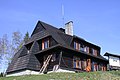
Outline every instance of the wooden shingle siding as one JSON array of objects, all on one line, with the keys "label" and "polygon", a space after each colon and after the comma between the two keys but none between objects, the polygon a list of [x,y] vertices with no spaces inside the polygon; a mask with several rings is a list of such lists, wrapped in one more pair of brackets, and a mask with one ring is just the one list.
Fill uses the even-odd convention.
[{"label": "wooden shingle siding", "polygon": [[22,53],[18,56],[21,57],[27,55],[27,49],[24,45],[23,47],[25,48],[20,52]]},{"label": "wooden shingle siding", "polygon": [[58,44],[51,36],[49,42],[50,40],[50,46],[54,46],[54,45]]},{"label": "wooden shingle siding", "polygon": [[36,55],[31,54],[29,58],[29,61],[27,67],[30,69],[36,70],[40,70],[40,63],[36,57],[34,56]]},{"label": "wooden shingle siding", "polygon": [[26,68],[27,68],[27,65],[29,57],[28,56],[30,55],[26,55],[26,56],[19,57],[14,63],[13,62],[9,70],[8,71],[8,72],[21,69]]},{"label": "wooden shingle siding", "polygon": [[60,67],[61,66],[62,67],[69,68],[73,68],[73,59],[68,57],[63,57],[61,61]]},{"label": "wooden shingle siding", "polygon": [[65,41],[67,45],[71,45],[71,44],[73,37],[69,35],[65,35],[64,33],[58,32],[59,36]]},{"label": "wooden shingle siding", "polygon": [[32,46],[31,49],[31,54],[34,54],[39,51],[39,45],[37,41],[35,41]]},{"label": "wooden shingle siding", "polygon": [[45,28],[40,24],[38,22],[32,34],[33,35],[37,33],[45,30]]}]

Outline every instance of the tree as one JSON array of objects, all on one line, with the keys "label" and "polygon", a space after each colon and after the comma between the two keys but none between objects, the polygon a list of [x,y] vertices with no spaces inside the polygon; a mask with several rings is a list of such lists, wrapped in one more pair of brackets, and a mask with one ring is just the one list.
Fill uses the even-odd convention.
[{"label": "tree", "polygon": [[9,50],[9,42],[7,36],[7,34],[4,34],[2,38],[0,38],[0,65],[1,63],[0,67],[2,70],[5,66],[6,67],[7,64],[5,63],[7,63],[6,56],[8,54]]},{"label": "tree", "polygon": [[9,51],[8,50],[9,42],[7,36],[7,34],[4,34],[2,38],[0,38],[0,57],[2,60],[2,55],[4,55],[8,53]]},{"label": "tree", "polygon": [[27,32],[24,37],[24,43],[26,43],[29,39],[29,33]]},{"label": "tree", "polygon": [[7,52],[10,52],[6,54],[4,60],[6,60],[7,66],[10,62],[11,64],[11,61],[13,57],[15,54],[16,53],[17,53],[19,49],[23,46],[23,39],[22,34],[18,31],[14,32],[13,32],[12,36],[12,40],[11,41],[9,40]]},{"label": "tree", "polygon": [[[0,37],[0,60],[2,59],[2,41]],[[1,62],[2,61],[0,61],[0,62]]]},{"label": "tree", "polygon": [[0,54],[7,54],[8,53],[7,49],[8,51],[8,45],[9,45],[8,41],[9,43],[7,36],[7,34],[4,34],[2,38],[0,40]]},{"label": "tree", "polygon": [[29,40],[29,33],[27,32],[24,37],[24,38],[23,40],[22,34],[18,31],[14,32],[13,31],[12,37],[12,38],[13,39],[9,40],[8,41],[7,34],[4,34],[2,38],[0,38],[0,69],[4,70],[5,71],[8,66],[8,65],[11,61],[13,57],[15,54],[16,53],[17,53],[20,48]]},{"label": "tree", "polygon": [[13,51],[12,51],[14,55],[20,48],[21,48],[24,43],[23,44],[22,34],[18,31],[14,32],[13,31],[12,40],[12,44],[11,42],[12,45],[11,46]]}]

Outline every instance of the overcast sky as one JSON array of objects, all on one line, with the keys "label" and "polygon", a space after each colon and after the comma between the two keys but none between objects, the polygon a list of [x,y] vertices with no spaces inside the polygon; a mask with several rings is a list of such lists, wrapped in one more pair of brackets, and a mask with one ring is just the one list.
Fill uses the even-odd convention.
[{"label": "overcast sky", "polygon": [[1,38],[3,34],[8,34],[8,36],[11,36],[12,32],[16,31],[20,31],[23,35],[24,34],[28,31],[31,34],[38,20],[40,20],[47,23],[59,28],[63,26],[61,7],[63,3],[64,7],[64,21],[65,23],[72,20],[74,24],[74,35],[76,35],[84,39],[101,47],[101,54],[103,55],[106,51],[111,53],[120,54],[120,46],[119,48],[120,42],[120,0],[0,0],[0,36]]}]

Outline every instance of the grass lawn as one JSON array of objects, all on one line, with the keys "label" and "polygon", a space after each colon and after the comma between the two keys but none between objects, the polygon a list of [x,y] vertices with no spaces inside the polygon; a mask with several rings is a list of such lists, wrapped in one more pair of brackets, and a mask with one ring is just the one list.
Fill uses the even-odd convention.
[{"label": "grass lawn", "polygon": [[120,80],[120,71],[109,71],[105,72],[99,71],[97,72],[92,72],[86,73],[88,72],[78,73],[53,73],[38,75],[29,75],[25,76],[11,77],[6,77],[0,78],[0,80]]}]

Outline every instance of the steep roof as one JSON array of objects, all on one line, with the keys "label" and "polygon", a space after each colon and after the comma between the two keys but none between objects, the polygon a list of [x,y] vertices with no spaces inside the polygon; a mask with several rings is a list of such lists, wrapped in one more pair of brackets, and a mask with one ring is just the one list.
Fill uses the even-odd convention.
[{"label": "steep roof", "polygon": [[[22,53],[25,51],[25,47],[23,46],[14,56],[10,65],[8,66],[7,73],[17,70],[20,70],[22,68],[22,69],[26,68],[26,66],[28,65],[24,64],[24,62],[20,62],[23,60],[23,57],[25,61],[27,61],[28,56],[27,58],[27,56],[21,57],[19,56],[25,53]],[[21,63],[21,64],[20,65],[20,63]],[[22,66],[23,67],[21,67],[21,66]],[[25,63],[26,63],[26,62],[25,62]]]},{"label": "steep roof", "polygon": [[118,57],[120,58],[120,55],[114,54],[112,54],[107,52],[103,55],[105,56],[109,56]]},{"label": "steep roof", "polygon": [[53,26],[48,24],[41,21],[38,21],[38,22],[35,29],[34,30],[31,36],[31,37],[30,41],[34,41],[35,39],[39,39],[44,36],[49,36],[50,35],[60,44],[66,46],[70,46],[71,43],[74,38],[77,38],[93,46],[100,48],[100,47],[96,45],[89,42],[88,42],[82,38],[79,37],[74,35],[73,36],[66,34],[57,28]]}]

